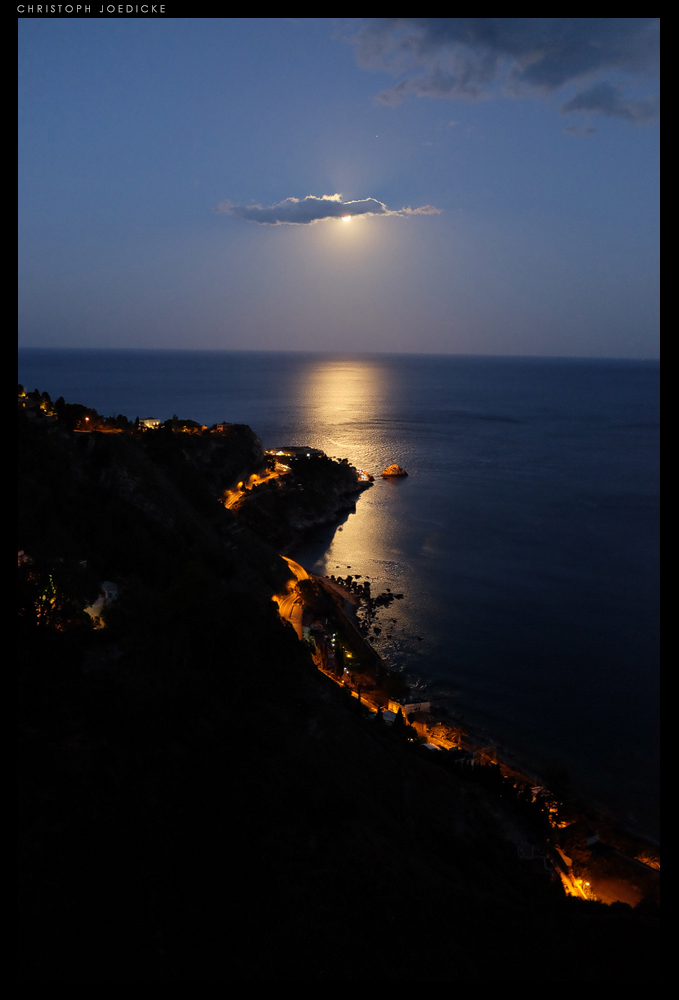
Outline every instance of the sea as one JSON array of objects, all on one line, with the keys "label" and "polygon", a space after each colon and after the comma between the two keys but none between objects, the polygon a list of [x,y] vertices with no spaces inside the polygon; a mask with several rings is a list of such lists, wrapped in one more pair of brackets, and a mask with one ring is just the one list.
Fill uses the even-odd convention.
[{"label": "sea", "polygon": [[[418,700],[432,700],[535,776],[565,770],[575,791],[635,832],[659,840],[658,638],[659,364],[656,360],[276,352],[23,349],[19,353],[19,383],[107,414],[249,424],[267,447],[309,445],[370,472],[376,480],[338,524],[319,531],[291,554],[312,572],[370,579],[373,594],[389,589],[404,596],[382,610],[372,642],[387,662],[405,674]],[[408,477],[383,480],[380,471],[393,462],[407,469]]]}]

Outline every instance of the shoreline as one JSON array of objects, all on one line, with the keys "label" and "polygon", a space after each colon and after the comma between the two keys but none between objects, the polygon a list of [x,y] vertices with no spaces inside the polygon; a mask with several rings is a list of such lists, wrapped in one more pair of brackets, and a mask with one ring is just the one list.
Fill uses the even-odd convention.
[{"label": "shoreline", "polygon": [[[515,746],[505,740],[494,740],[481,724],[470,723],[463,718],[453,719],[445,706],[438,706],[438,711],[444,713],[444,720],[437,716],[437,705],[433,703],[434,712],[427,713],[429,718],[413,721],[417,731],[441,750],[450,750],[445,741],[432,735],[429,730],[439,723],[458,733],[457,747],[469,753],[479,765],[496,763],[506,778],[534,790],[535,799],[544,798],[558,803],[559,799],[549,788],[541,773],[544,764],[529,751]],[[614,840],[619,836],[636,844],[636,854],[645,853],[659,857],[660,845],[658,840],[641,829],[623,821],[618,813],[575,787],[569,806],[560,803],[564,815],[570,813],[568,820],[559,822],[558,809],[553,810],[557,821],[553,825],[555,834],[574,825],[587,825],[596,842],[607,848],[609,844],[599,839],[598,832],[603,830],[603,836]],[[369,651],[368,656],[377,666],[373,680],[377,681],[391,672],[391,668],[371,645],[368,638],[360,634],[357,621],[352,621],[366,598],[340,583],[327,577],[308,574],[327,593],[342,601],[343,607],[336,606],[341,624],[349,627],[357,644]],[[570,866],[564,867],[564,854],[558,846],[551,844],[552,860],[556,859],[565,891],[573,895],[582,895],[582,879],[576,879]],[[659,869],[613,848],[625,862],[646,870],[646,879],[659,879]],[[626,877],[620,876],[619,884],[629,887]],[[597,896],[603,902],[612,903],[614,899]],[[405,699],[400,699],[400,704],[406,704],[411,689]]]},{"label": "shoreline", "polygon": [[[439,706],[456,726],[463,730],[468,742],[474,749],[480,750],[491,745],[498,746],[497,741],[479,724],[471,723],[461,718],[457,719],[443,706]],[[519,765],[503,761],[506,767],[518,771],[520,766],[524,767],[522,774],[526,781],[532,780],[534,785],[540,783],[538,760],[528,762],[529,752],[510,745],[503,740],[502,748],[506,754],[519,762],[521,757],[524,761]],[[364,604],[365,598],[355,593],[343,585],[329,578],[309,573],[311,578],[316,580],[324,589],[329,590],[351,605],[354,612]],[[369,637],[361,635],[361,640],[381,662],[385,672],[392,669],[370,643]],[[359,621],[353,622],[344,611],[344,613],[354,630],[359,631]]]}]

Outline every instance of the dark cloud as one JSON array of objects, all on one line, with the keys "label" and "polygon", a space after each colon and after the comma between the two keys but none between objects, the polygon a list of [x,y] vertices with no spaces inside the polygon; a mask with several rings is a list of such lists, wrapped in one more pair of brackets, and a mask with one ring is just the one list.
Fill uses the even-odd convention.
[{"label": "dark cloud", "polygon": [[[501,82],[513,96],[536,92],[549,93],[569,84],[606,73],[624,73],[643,80],[656,77],[658,70],[658,18],[378,18],[366,20],[352,38],[359,64],[369,69],[386,70],[402,77],[395,85],[379,95],[379,101],[396,106],[409,94],[432,97],[477,99],[489,95],[491,84]],[[596,89],[596,85],[563,106],[563,111],[580,110],[596,111],[640,123],[651,119],[651,101],[631,101],[618,94],[617,101],[600,99],[600,106],[577,104]]]},{"label": "dark cloud", "polygon": [[631,99],[623,96],[620,89],[606,82],[600,82],[577,94],[560,108],[562,112],[583,111],[598,113],[611,117],[618,117],[636,124],[644,124],[656,119],[659,111],[659,96],[655,94],[652,98],[640,99]]},{"label": "dark cloud", "polygon": [[283,224],[303,225],[350,216],[402,216],[416,214],[437,214],[443,211],[429,205],[413,209],[409,207],[398,210],[389,210],[385,204],[373,198],[343,202],[339,194],[327,196],[308,196],[303,199],[288,198],[272,206],[237,206],[227,202],[221,204],[216,211],[262,224],[276,225]]}]

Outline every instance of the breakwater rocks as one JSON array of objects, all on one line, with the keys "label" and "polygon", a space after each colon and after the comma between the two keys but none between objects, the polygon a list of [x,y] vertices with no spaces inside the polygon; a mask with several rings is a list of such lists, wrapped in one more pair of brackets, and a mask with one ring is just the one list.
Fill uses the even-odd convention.
[{"label": "breakwater rocks", "polygon": [[401,593],[397,594],[392,592],[390,588],[386,588],[384,592],[377,595],[371,595],[371,582],[367,579],[360,583],[360,576],[355,576],[349,575],[345,577],[340,576],[330,575],[328,579],[364,600],[369,604],[377,606],[387,606],[394,600],[402,600],[404,595]]},{"label": "breakwater rocks", "polygon": [[387,607],[395,600],[402,600],[404,596],[402,593],[393,593],[389,587],[384,592],[374,595],[372,594],[370,580],[359,582],[359,578],[349,575],[345,577],[330,575],[329,580],[345,590],[351,595],[359,599],[364,608],[361,625],[366,631],[372,626],[377,612],[381,609]]}]

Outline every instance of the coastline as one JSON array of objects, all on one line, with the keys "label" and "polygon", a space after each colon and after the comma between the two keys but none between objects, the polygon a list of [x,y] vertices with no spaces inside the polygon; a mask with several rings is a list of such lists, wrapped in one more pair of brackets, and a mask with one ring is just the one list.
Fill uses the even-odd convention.
[{"label": "coastline", "polygon": [[[356,470],[344,460],[338,462],[324,458],[330,477],[331,489],[306,489],[319,485],[311,462],[304,461],[294,476],[281,476],[278,484],[263,480],[243,493],[244,504],[226,504],[241,521],[244,505],[246,514],[254,506],[252,527],[271,545],[265,529],[273,527],[286,530],[289,542],[281,551],[293,551],[303,538],[319,526],[335,524],[342,513],[355,508],[356,498],[372,483],[358,481]],[[505,777],[553,798],[557,797],[538,760],[504,740],[495,742],[482,725],[471,725],[468,720],[422,711],[419,718],[413,717],[413,725],[426,742],[441,749],[455,749],[470,754],[470,764],[496,765]],[[379,608],[404,595],[388,592],[370,597],[369,583],[360,584],[349,576],[346,581],[316,576],[311,578],[323,589],[333,595],[336,615],[341,618],[344,633],[353,649],[361,652],[358,660],[386,695],[390,682],[386,705],[395,714],[407,706],[411,692],[406,688],[403,676],[390,668],[371,644],[355,614],[364,601]],[[173,434],[157,439],[157,443],[180,445],[185,460],[196,464],[196,434],[185,435],[172,426]],[[596,815],[598,807],[579,801],[577,809],[588,822],[621,825],[613,815]],[[255,445],[252,455],[254,461],[261,451],[261,441],[246,427],[248,446]],[[90,434],[94,429],[75,426],[74,434]],[[105,436],[95,434],[89,441],[93,446],[100,437],[102,447]],[[453,734],[435,733],[434,729],[447,726]],[[41,418],[48,427],[53,427],[54,416]],[[629,835],[639,838],[640,831],[627,829]],[[656,845],[649,837],[645,836],[645,842]],[[331,478],[341,473],[339,480]],[[95,418],[97,411],[89,411]]]},{"label": "coastline", "polygon": [[[571,837],[573,827],[581,827],[589,833],[588,846],[576,865],[558,845],[558,835],[553,845],[550,838],[542,845],[548,852],[553,869],[559,877],[567,894],[611,903],[617,900],[636,905],[644,895],[643,890],[631,883],[628,869],[636,867],[636,880],[647,886],[659,880],[659,842],[640,829],[624,823],[618,815],[575,789],[570,805],[559,801],[559,796],[550,789],[549,767],[529,752],[503,740],[494,739],[483,727],[445,713],[442,719],[440,706],[433,705],[430,713],[419,713],[413,716],[412,725],[432,749],[466,752],[468,764],[484,767],[496,765],[506,780],[530,790],[535,803],[542,799],[549,805],[554,836],[563,833]],[[342,583],[330,578],[309,574],[313,580],[335,599],[337,617],[349,635],[353,648],[362,649],[366,662],[371,664],[373,679],[378,683],[390,674],[390,668],[359,630],[360,624],[355,614],[366,599]],[[603,879],[596,874],[598,861],[595,856],[602,849],[618,855],[618,875]],[[412,695],[409,688],[406,695],[397,701],[390,700],[388,706],[392,713],[398,712],[399,704],[405,709]],[[443,723],[456,733],[454,740],[435,735]],[[637,860],[639,856],[652,858],[652,865]],[[511,822],[513,832],[510,839],[521,835]],[[362,690],[350,692],[361,701]],[[366,696],[363,691],[363,700],[374,713]],[[592,887],[598,888],[598,896]]]}]

